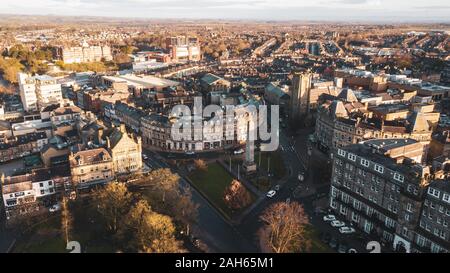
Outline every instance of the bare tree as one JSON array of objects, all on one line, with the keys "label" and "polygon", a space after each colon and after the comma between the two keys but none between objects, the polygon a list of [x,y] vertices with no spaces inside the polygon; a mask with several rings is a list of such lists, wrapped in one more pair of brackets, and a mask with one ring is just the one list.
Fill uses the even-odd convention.
[{"label": "bare tree", "polygon": [[67,197],[64,196],[61,203],[61,219],[62,229],[66,243],[66,245],[69,241],[69,238],[72,227],[73,219],[68,206],[68,202]]},{"label": "bare tree", "polygon": [[196,169],[200,171],[207,171],[208,167],[205,161],[201,159],[196,159],[195,161],[194,159],[194,164]]},{"label": "bare tree", "polygon": [[269,251],[277,253],[287,253],[302,252],[310,250],[312,243],[310,238],[308,238],[306,227],[309,223],[308,218],[303,208],[299,203],[295,202],[288,204],[284,202],[280,202],[272,205],[264,211],[260,218],[266,225],[259,230],[258,235],[262,246]]},{"label": "bare tree", "polygon": [[232,209],[240,209],[245,207],[249,205],[252,201],[252,197],[250,193],[242,184],[242,183],[237,180],[233,180],[230,185],[230,186],[225,189],[224,194],[224,200],[227,205]]}]

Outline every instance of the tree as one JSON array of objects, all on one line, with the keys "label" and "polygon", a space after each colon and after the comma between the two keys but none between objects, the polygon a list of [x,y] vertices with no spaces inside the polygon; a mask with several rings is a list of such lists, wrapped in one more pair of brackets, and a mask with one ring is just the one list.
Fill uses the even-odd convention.
[{"label": "tree", "polygon": [[4,74],[3,75],[3,78],[11,83],[17,83],[18,79],[17,78],[17,74],[23,69],[23,65],[17,59],[13,58],[3,59],[5,58],[0,57],[0,73]]},{"label": "tree", "polygon": [[143,226],[141,230],[137,233],[139,240],[142,244],[142,250],[147,253],[180,253],[185,251],[182,247],[182,243],[175,238],[175,234],[176,230],[174,225],[170,217],[165,215],[160,214],[153,212],[154,213],[147,214],[143,222]]},{"label": "tree", "polygon": [[192,199],[192,193],[190,189],[185,187],[182,188],[179,183],[179,176],[171,172],[170,169],[158,169],[153,171],[146,177],[144,177],[134,182],[130,185],[130,189],[139,189],[150,188],[146,195],[154,210],[164,214],[172,216],[181,229],[185,229],[188,234],[190,227],[196,221],[198,214],[198,204],[194,203]]},{"label": "tree", "polygon": [[177,190],[179,186],[179,176],[173,173],[167,168],[157,169],[152,171],[148,176],[143,179],[139,180],[136,184],[142,187],[151,187],[155,189],[156,192],[160,190],[163,204],[166,200],[166,194],[172,191],[172,192]]},{"label": "tree", "polygon": [[242,184],[242,183],[237,180],[233,180],[230,185],[230,186],[225,189],[224,194],[224,200],[228,207],[232,209],[240,209],[245,207],[252,203],[252,197],[250,193]]},{"label": "tree", "polygon": [[198,209],[199,205],[193,202],[192,197],[192,193],[190,188],[185,188],[182,192],[178,192],[176,199],[173,204],[174,204],[172,211],[174,219],[184,225],[186,235],[190,235],[190,228],[191,224],[195,223],[197,219],[198,215]]},{"label": "tree", "polygon": [[203,172],[207,171],[208,167],[205,161],[201,159],[196,159],[195,161],[194,159],[194,164],[196,169]]},{"label": "tree", "polygon": [[121,228],[123,216],[128,212],[132,199],[132,195],[124,184],[116,182],[112,182],[107,185],[99,190],[94,194],[97,207],[98,211],[102,216],[105,222],[107,230],[114,234]]},{"label": "tree", "polygon": [[258,233],[260,239],[261,245],[269,251],[277,253],[286,253],[301,252],[310,250],[312,243],[308,235],[306,228],[309,222],[306,214],[303,208],[299,203],[295,202],[288,204],[284,202],[280,202],[272,205],[264,211],[260,218],[266,225],[260,229]]},{"label": "tree", "polygon": [[67,197],[64,196],[62,200],[61,207],[61,221],[64,238],[66,242],[66,245],[69,241],[69,238],[72,227],[73,219],[68,206],[68,202]]},{"label": "tree", "polygon": [[127,232],[130,238],[128,246],[132,251],[137,251],[151,253],[170,253],[183,252],[182,243],[175,238],[176,229],[170,217],[153,211],[147,201],[143,200],[139,200],[130,210],[126,217],[127,228]]}]

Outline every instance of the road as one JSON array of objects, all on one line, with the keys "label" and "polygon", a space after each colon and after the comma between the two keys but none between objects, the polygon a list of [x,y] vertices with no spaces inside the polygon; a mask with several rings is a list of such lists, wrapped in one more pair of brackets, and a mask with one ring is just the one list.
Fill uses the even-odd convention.
[{"label": "road", "polygon": [[[328,183],[317,183],[316,176],[312,174],[308,174],[307,155],[307,141],[309,132],[304,132],[295,137],[287,136],[287,132],[280,131],[280,146],[285,164],[289,171],[289,178],[279,181],[280,189],[273,198],[267,198],[263,201],[246,216],[238,227],[242,234],[256,245],[258,244],[256,235],[258,230],[262,224],[259,220],[261,213],[270,205],[277,202],[285,202],[288,197],[293,201],[297,201],[302,204],[306,212],[310,218],[310,222],[319,233],[326,234],[335,239],[341,244],[345,245],[347,250],[353,248],[360,252],[367,252],[365,248],[369,239],[359,239],[354,235],[344,235],[339,233],[338,229],[334,228],[328,223],[322,220],[324,214],[318,214],[316,210],[319,205],[317,205],[321,200],[324,205],[320,205],[322,209],[326,208],[328,197],[329,187]],[[307,176],[304,182],[298,181],[298,173],[303,173]]]},{"label": "road", "polygon": [[[213,252],[223,253],[227,252],[238,253],[249,253],[257,251],[256,247],[239,233],[239,231],[223,218],[223,216],[214,208],[210,204],[196,189],[190,186],[190,185],[185,179],[181,178],[180,183],[182,187],[186,187],[191,189],[193,198],[193,201],[199,204],[199,210],[198,221],[196,229],[196,236],[202,240],[211,248]],[[154,153],[146,153],[150,155],[146,161],[146,164],[151,168],[170,168],[161,156]]]}]

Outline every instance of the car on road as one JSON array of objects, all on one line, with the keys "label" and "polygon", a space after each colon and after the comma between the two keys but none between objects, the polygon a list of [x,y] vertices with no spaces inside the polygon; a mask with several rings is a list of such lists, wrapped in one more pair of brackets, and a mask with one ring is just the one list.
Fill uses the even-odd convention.
[{"label": "car on road", "polygon": [[335,216],[330,214],[331,215],[327,215],[323,216],[323,221],[327,221],[325,222],[331,221],[335,221],[336,219],[336,217]]},{"label": "car on road", "polygon": [[233,150],[233,154],[236,155],[243,154],[244,152],[244,151],[242,148],[234,151]]},{"label": "car on road", "polygon": [[290,204],[291,200],[291,198],[287,198],[286,200],[286,204]]},{"label": "car on road", "polygon": [[298,180],[301,182],[303,182],[305,177],[304,178],[304,173],[302,172],[303,173],[299,173],[298,176]]},{"label": "car on road", "polygon": [[277,191],[280,189],[280,185],[276,185],[274,189]]},{"label": "car on road", "polygon": [[61,209],[61,205],[58,203],[54,205],[49,208],[49,212],[55,212],[60,210]]},{"label": "car on road", "polygon": [[142,158],[145,160],[149,159],[147,158],[149,157],[145,154],[142,154]]},{"label": "car on road", "polygon": [[334,227],[340,228],[345,226],[345,223],[341,221],[337,220],[333,220],[335,221],[331,221],[331,226]]},{"label": "car on road", "polygon": [[185,154],[188,155],[195,155],[195,152],[193,151],[186,151]]},{"label": "car on road", "polygon": [[276,191],[274,190],[269,191],[266,195],[267,197],[272,198],[274,195],[275,197]]},{"label": "car on road", "polygon": [[351,234],[355,232],[355,229],[351,227],[343,226],[345,227],[340,227],[339,230],[340,233],[343,234]]}]

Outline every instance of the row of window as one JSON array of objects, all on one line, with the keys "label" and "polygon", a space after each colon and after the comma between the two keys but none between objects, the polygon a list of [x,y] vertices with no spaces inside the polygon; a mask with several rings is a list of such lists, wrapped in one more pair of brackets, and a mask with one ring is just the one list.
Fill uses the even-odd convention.
[{"label": "row of window", "polygon": [[[440,198],[441,196],[441,192],[435,188],[429,187],[428,190],[428,194],[433,196],[437,198]],[[442,200],[445,202],[450,204],[450,195],[446,193],[442,193]]]}]

